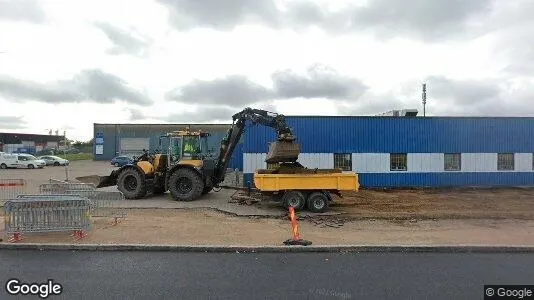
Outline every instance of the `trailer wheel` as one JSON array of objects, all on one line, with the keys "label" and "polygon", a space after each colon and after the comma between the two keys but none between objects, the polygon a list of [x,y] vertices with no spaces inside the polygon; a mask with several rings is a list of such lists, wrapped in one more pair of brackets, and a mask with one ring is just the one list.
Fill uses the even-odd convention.
[{"label": "trailer wheel", "polygon": [[306,201],[305,197],[303,193],[299,191],[289,191],[285,193],[284,193],[281,200],[282,200],[283,205],[287,208],[292,207],[296,210],[294,211],[299,211],[303,209],[306,203]]},{"label": "trailer wheel", "polygon": [[123,193],[126,199],[138,199],[142,198],[146,195],[147,191],[147,185],[142,174],[137,170],[133,168],[128,168],[123,170],[118,177],[117,184],[118,190]]},{"label": "trailer wheel", "polygon": [[174,200],[181,201],[192,201],[196,199],[201,195],[204,188],[204,183],[201,177],[194,170],[183,168],[179,169],[172,174],[169,180],[169,189],[172,196]]},{"label": "trailer wheel", "polygon": [[307,200],[307,207],[309,211],[316,213],[320,213],[324,212],[328,209],[329,203],[329,201],[328,196],[321,192],[314,192],[309,195],[309,196]]}]

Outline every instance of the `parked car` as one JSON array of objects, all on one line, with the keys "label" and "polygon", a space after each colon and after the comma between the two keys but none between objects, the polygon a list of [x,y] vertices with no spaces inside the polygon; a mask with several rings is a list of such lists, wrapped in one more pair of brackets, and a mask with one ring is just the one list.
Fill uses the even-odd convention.
[{"label": "parked car", "polygon": [[0,169],[15,168],[26,168],[30,169],[39,168],[43,168],[47,163],[43,160],[39,159],[32,155],[28,154],[9,154],[0,156]]},{"label": "parked car", "polygon": [[69,165],[69,161],[60,157],[51,155],[47,156],[42,156],[38,158],[41,159],[45,161],[46,165],[60,166],[61,165]]},{"label": "parked car", "polygon": [[111,161],[110,164],[116,167],[121,167],[127,164],[131,164],[134,162],[133,158],[126,156],[116,156],[118,157],[114,157]]}]

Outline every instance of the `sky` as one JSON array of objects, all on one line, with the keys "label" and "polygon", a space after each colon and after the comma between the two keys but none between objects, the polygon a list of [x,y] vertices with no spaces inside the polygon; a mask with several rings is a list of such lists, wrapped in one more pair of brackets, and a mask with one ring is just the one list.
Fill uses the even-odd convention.
[{"label": "sky", "polygon": [[421,85],[427,83],[427,116],[534,116],[534,1],[522,0],[209,0],[0,0],[0,131],[45,134],[51,129],[67,132],[67,138],[84,141],[92,138],[94,123],[230,123],[232,115],[247,107],[263,109],[286,115],[373,115],[394,109],[417,108],[422,114]]}]

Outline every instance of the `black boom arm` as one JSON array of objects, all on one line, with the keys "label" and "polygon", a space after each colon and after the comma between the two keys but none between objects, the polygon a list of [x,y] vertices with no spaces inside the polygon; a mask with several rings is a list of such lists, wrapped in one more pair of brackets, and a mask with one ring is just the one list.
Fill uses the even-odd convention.
[{"label": "black boom arm", "polygon": [[286,123],[284,115],[274,113],[263,110],[249,108],[245,108],[244,110],[232,116],[233,122],[232,127],[228,130],[226,135],[221,142],[219,156],[216,162],[213,181],[215,186],[224,180],[227,168],[233,152],[241,137],[244,131],[247,120],[251,121],[254,125],[258,123],[275,129],[277,133],[277,139],[280,141],[294,141],[295,137],[292,132],[292,131]]}]

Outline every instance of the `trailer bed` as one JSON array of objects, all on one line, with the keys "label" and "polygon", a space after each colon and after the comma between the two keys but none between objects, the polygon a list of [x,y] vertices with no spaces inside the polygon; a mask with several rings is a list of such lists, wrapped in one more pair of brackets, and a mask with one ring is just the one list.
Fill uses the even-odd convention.
[{"label": "trailer bed", "polygon": [[257,189],[263,192],[273,192],[293,190],[305,190],[350,191],[357,191],[359,188],[358,175],[353,172],[329,172],[325,170],[316,170],[319,172],[306,172],[290,174],[269,174],[263,170],[257,170],[254,175],[254,183]]}]

